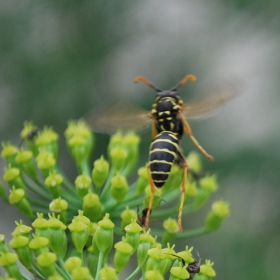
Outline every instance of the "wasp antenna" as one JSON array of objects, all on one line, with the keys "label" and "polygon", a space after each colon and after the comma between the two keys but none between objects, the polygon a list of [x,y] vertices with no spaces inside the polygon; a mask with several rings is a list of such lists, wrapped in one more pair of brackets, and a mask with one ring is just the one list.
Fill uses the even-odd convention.
[{"label": "wasp antenna", "polygon": [[186,83],[190,80],[190,81],[194,82],[196,81],[196,77],[194,75],[188,74],[190,75],[185,76],[176,86],[171,89],[171,91],[176,91]]},{"label": "wasp antenna", "polygon": [[156,87],[144,77],[142,76],[137,76],[134,80],[135,83],[139,82],[137,81],[141,81],[143,82],[147,85],[155,90],[155,91],[159,92],[163,91],[161,90]]}]

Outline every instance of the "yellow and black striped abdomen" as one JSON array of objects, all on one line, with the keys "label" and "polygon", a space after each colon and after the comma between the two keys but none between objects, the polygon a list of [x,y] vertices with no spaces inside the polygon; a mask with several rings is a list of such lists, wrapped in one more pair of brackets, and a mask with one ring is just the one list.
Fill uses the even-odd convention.
[{"label": "yellow and black striped abdomen", "polygon": [[177,155],[178,149],[178,140],[177,136],[173,133],[168,131],[164,131],[156,136],[151,145],[150,150],[150,170],[152,179],[156,187],[162,187],[168,178],[171,170],[171,168]]}]

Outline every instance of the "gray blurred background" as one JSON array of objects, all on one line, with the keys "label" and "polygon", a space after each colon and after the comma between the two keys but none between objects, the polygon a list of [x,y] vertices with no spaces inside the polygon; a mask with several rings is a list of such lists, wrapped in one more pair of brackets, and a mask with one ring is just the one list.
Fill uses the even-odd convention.
[{"label": "gray blurred background", "polygon": [[[203,159],[205,169],[218,171],[220,187],[215,199],[225,198],[231,204],[231,215],[217,232],[199,238],[184,240],[184,244],[194,245],[203,258],[211,258],[214,262],[218,280],[279,279],[280,225],[279,221],[280,177],[279,139],[280,71],[280,2],[276,0],[239,0],[235,1],[203,0],[97,1],[92,0],[68,1],[57,0],[53,1],[1,0],[0,5],[0,141],[10,140],[18,146],[20,140],[19,135],[24,120],[33,120],[38,126],[51,125],[61,136],[61,165],[69,175],[74,167],[66,153],[62,134],[69,119],[78,119],[112,95],[129,98],[135,104],[150,109],[154,96],[153,91],[144,85],[134,85],[133,80],[136,75],[143,75],[160,88],[169,89],[187,74],[195,74],[198,79],[196,83],[189,83],[179,91],[186,102],[203,92],[207,97],[207,91],[212,85],[219,86],[228,81],[242,83],[243,94],[227,104],[213,117],[191,123],[194,134],[206,150],[216,158],[213,163]],[[13,208],[1,202],[0,232],[4,232],[9,240],[9,234],[14,227],[14,221],[23,217]],[[97,135],[94,157],[106,152],[109,136]],[[199,213],[188,218],[185,228],[197,227],[203,223],[206,208]],[[150,141],[150,134],[145,136],[141,148],[141,154],[145,155]],[[184,152],[195,148],[186,136],[182,144]],[[0,160],[0,174],[2,178],[5,162]],[[139,160],[146,162],[148,154]]]}]

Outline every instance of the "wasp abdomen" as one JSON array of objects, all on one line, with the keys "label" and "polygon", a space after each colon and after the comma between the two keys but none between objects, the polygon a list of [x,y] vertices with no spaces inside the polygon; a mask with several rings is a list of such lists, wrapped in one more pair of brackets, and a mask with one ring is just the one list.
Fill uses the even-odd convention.
[{"label": "wasp abdomen", "polygon": [[150,170],[152,179],[156,187],[162,187],[168,178],[171,170],[171,168],[177,155],[178,149],[178,143],[179,141],[177,136],[173,132],[165,131],[157,135],[157,136],[153,141],[150,148]]}]

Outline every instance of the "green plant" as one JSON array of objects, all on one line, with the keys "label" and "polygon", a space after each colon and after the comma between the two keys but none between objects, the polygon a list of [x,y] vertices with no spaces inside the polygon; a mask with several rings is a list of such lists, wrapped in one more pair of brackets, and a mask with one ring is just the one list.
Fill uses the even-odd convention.
[{"label": "green plant", "polygon": [[[108,148],[108,160],[103,156],[93,162],[93,169],[89,160],[94,144],[94,136],[83,121],[71,121],[65,132],[65,136],[67,148],[77,167],[77,176],[73,184],[57,165],[59,155],[58,136],[50,127],[39,131],[31,122],[25,123],[21,136],[25,139],[27,148],[19,148],[9,143],[2,143],[3,148],[0,156],[8,162],[3,177],[11,189],[8,197],[3,183],[0,184],[0,195],[3,199],[16,207],[33,221],[32,228],[18,223],[9,246],[17,252],[12,254],[2,235],[0,246],[0,266],[4,267],[8,277],[16,279],[29,279],[20,272],[16,263],[17,259],[35,276],[40,279],[117,279],[119,272],[127,266],[132,256],[136,255],[138,266],[126,279],[131,279],[142,272],[142,279],[162,279],[165,274],[170,274],[170,279],[188,279],[190,276],[186,268],[194,259],[188,246],[184,251],[186,267],[183,267],[181,260],[173,255],[180,255],[171,245],[176,239],[197,236],[211,232],[219,228],[223,220],[229,213],[228,204],[222,200],[214,202],[201,228],[179,232],[177,222],[173,218],[178,213],[178,208],[174,202],[178,200],[180,186],[182,182],[182,169],[175,165],[165,186],[156,193],[155,205],[152,214],[152,219],[156,219],[157,223],[152,223],[151,231],[146,232],[142,227],[137,209],[139,206],[145,209],[149,200],[150,190],[146,167],[138,168],[138,178],[130,184],[131,174],[135,167],[138,157],[138,147],[140,138],[132,132],[125,134],[119,132],[112,136]],[[198,178],[188,176],[183,214],[186,215],[198,210],[218,188],[216,175],[205,175]],[[196,274],[194,279],[212,279],[215,275],[211,261],[206,261],[201,267],[200,273]],[[203,174],[200,160],[198,154],[191,152],[187,158],[188,165],[198,174]],[[108,257],[113,250],[114,254],[113,267],[108,262]],[[163,221],[162,229],[157,226],[158,221]],[[117,236],[122,236],[122,240],[116,243]]]}]

